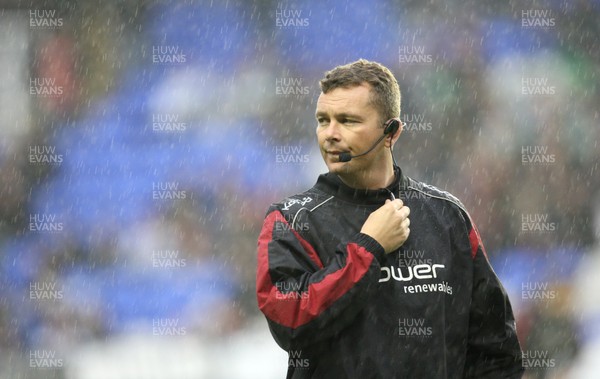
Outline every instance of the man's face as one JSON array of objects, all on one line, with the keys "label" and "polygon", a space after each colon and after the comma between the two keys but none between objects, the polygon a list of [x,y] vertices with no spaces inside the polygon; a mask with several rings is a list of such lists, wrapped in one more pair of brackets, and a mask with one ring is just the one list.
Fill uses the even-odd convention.
[{"label": "man's face", "polygon": [[370,85],[364,84],[348,88],[337,88],[325,94],[321,93],[317,103],[316,116],[318,125],[316,132],[321,153],[330,173],[351,175],[369,170],[375,164],[381,162],[382,155],[390,152],[385,149],[383,141],[371,152],[361,157],[354,158],[348,162],[339,162],[339,152],[349,152],[353,155],[358,155],[368,150],[383,134],[383,130],[378,112],[374,106],[370,104]]}]

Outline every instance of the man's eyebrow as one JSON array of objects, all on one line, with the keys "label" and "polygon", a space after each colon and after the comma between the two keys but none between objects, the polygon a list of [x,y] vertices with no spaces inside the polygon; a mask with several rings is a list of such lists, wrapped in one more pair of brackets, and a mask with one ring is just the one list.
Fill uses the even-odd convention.
[{"label": "man's eyebrow", "polygon": [[[362,117],[360,115],[351,113],[344,112],[340,113],[334,114],[334,117],[336,118],[340,118],[349,119],[347,118],[356,119],[362,119]],[[326,116],[328,115],[327,112],[321,111],[317,111],[316,113],[316,117],[322,116]]]},{"label": "man's eyebrow", "polygon": [[343,112],[336,115],[337,118],[341,118],[348,119],[348,118],[353,119],[362,119],[362,117],[360,115],[356,114]]}]

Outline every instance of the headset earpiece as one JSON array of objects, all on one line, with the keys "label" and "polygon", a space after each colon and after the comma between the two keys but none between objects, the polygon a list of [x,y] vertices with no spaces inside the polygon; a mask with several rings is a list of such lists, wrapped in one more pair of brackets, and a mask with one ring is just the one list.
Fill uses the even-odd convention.
[{"label": "headset earpiece", "polygon": [[350,152],[341,152],[339,155],[339,162],[349,162],[351,159],[363,156],[367,154],[371,151],[387,136],[393,136],[398,130],[401,124],[400,118],[394,118],[387,121],[384,125],[384,134],[366,151],[360,154],[356,155],[351,155]]},{"label": "headset earpiece", "polygon": [[392,118],[385,123],[384,135],[391,135],[393,136],[398,130],[400,126],[400,120],[397,118]]}]

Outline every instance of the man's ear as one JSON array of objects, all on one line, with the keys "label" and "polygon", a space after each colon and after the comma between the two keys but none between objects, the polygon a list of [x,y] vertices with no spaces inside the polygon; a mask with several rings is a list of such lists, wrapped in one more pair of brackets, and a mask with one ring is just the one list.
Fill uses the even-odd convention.
[{"label": "man's ear", "polygon": [[386,144],[385,142],[386,147],[390,147],[394,146],[394,145],[400,136],[402,132],[405,125],[404,121],[398,120],[399,122],[399,126],[397,130],[387,138],[386,139]]}]

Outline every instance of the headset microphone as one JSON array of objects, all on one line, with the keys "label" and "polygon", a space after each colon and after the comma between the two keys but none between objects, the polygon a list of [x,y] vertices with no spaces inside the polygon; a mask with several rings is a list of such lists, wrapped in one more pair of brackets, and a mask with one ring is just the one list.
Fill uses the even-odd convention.
[{"label": "headset microphone", "polygon": [[386,134],[384,134],[366,151],[360,154],[352,156],[349,152],[344,152],[339,154],[339,161],[342,162],[347,162],[354,158],[362,156],[367,154],[373,150],[386,136]]},{"label": "headset microphone", "polygon": [[394,135],[399,128],[401,122],[398,118],[394,118],[387,121],[384,125],[385,126],[384,133],[368,150],[360,154],[352,156],[348,151],[338,154],[339,162],[347,162],[354,158],[356,158],[367,154],[373,150],[386,136],[390,135]]}]

